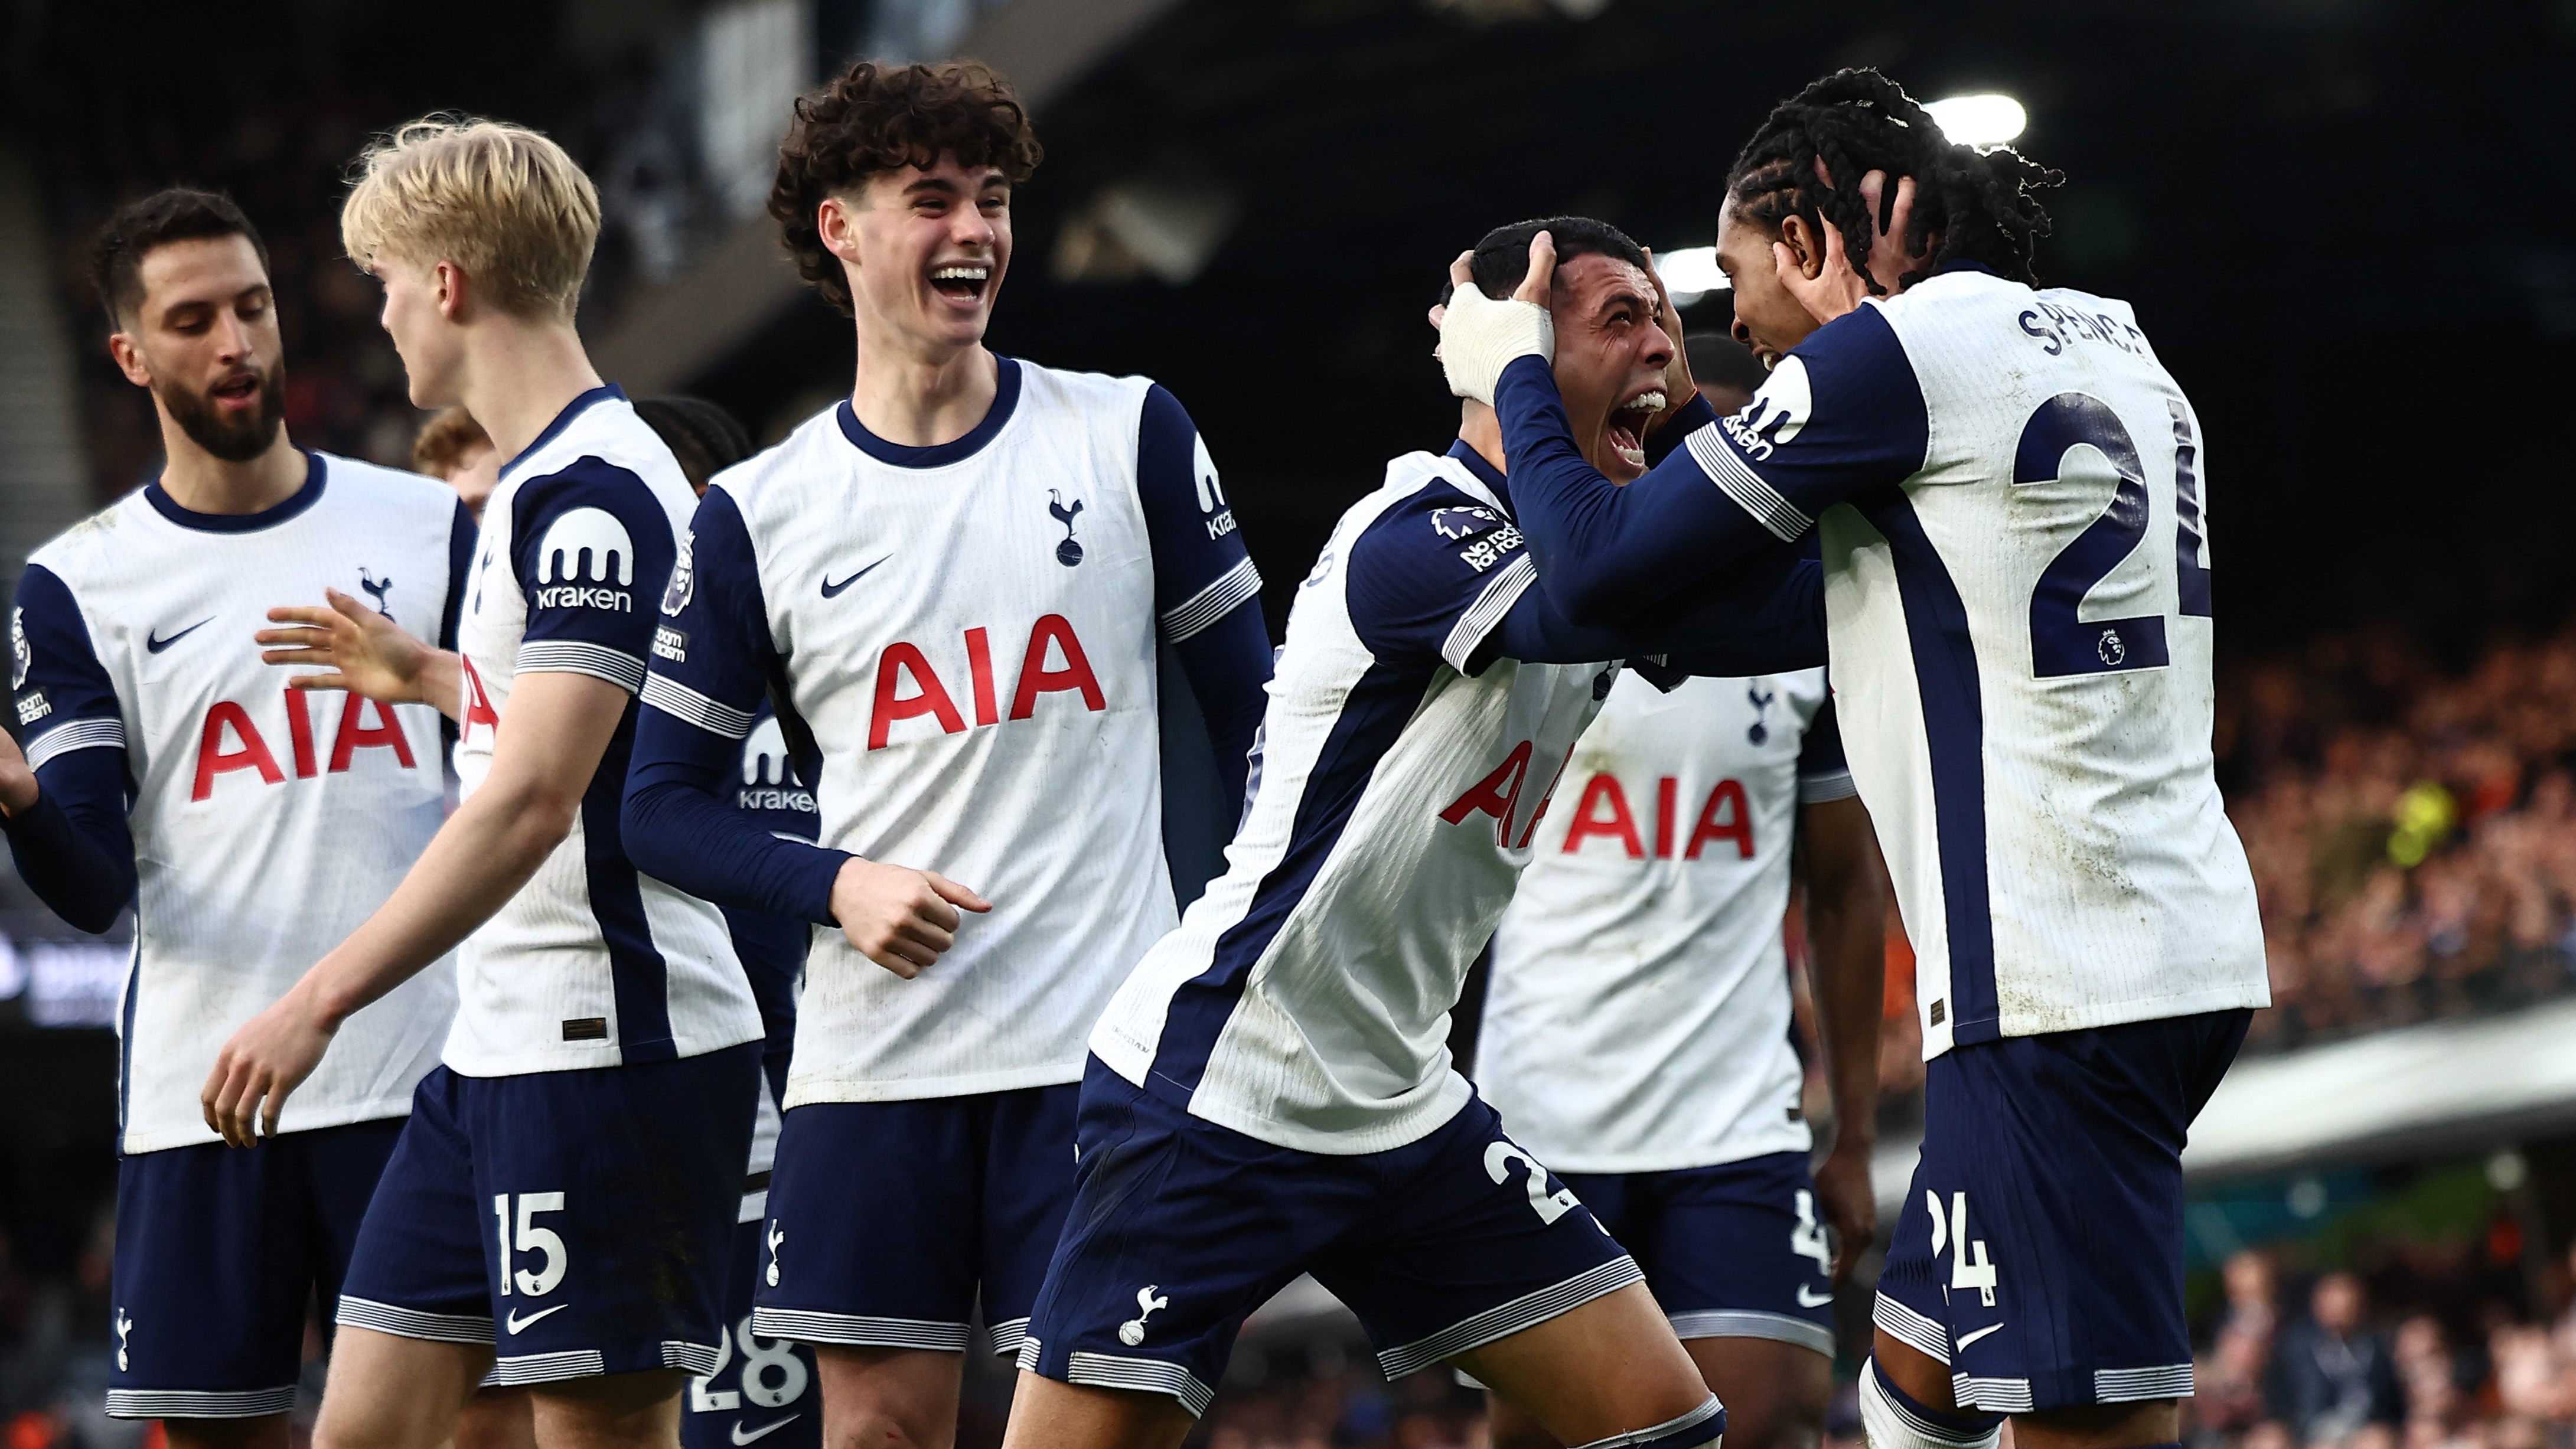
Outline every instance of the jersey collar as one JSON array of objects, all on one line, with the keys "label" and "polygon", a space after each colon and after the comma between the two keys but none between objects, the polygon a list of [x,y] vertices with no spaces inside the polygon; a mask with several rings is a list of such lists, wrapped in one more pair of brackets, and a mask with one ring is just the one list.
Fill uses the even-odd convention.
[{"label": "jersey collar", "polygon": [[595,404],[610,399],[624,400],[626,395],[618,384],[606,383],[577,395],[529,444],[502,466],[499,473],[504,478],[522,461],[532,456],[563,432],[573,421]]},{"label": "jersey collar", "polygon": [[922,447],[893,443],[874,434],[858,420],[849,398],[844,398],[836,409],[836,418],[847,440],[874,459],[894,466],[921,469],[932,468],[964,460],[985,448],[1012,416],[1021,392],[1021,367],[1015,359],[997,356],[997,393],[985,417],[964,435],[951,442]]},{"label": "jersey collar", "polygon": [[165,491],[157,475],[143,490],[145,499],[162,517],[179,526],[199,531],[221,533],[242,533],[262,530],[288,521],[308,510],[321,496],[325,486],[326,466],[322,454],[300,449],[308,464],[306,480],[292,496],[268,508],[252,514],[213,514],[194,511],[179,504]]},{"label": "jersey collar", "polygon": [[1506,475],[1493,467],[1473,446],[1461,437],[1447,451],[1446,456],[1462,463],[1479,482],[1483,483],[1508,510],[1511,505]]}]

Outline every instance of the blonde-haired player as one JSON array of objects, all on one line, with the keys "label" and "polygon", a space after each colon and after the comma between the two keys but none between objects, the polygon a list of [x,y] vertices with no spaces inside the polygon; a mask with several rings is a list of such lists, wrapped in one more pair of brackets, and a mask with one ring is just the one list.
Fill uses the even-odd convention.
[{"label": "blonde-haired player", "polygon": [[383,700],[427,700],[458,720],[463,802],[386,905],[227,1045],[204,1089],[208,1122],[246,1146],[324,1055],[339,1021],[461,942],[458,1020],[369,1207],[351,1262],[317,1445],[426,1449],[444,1439],[478,1382],[530,1386],[540,1442],[592,1446],[673,1443],[683,1374],[711,1372],[718,1358],[721,1279],[752,1132],[762,1025],[719,912],[637,873],[619,840],[618,805],[655,613],[694,494],[667,446],[590,367],[572,316],[598,227],[596,191],[561,149],[533,131],[493,122],[434,118],[404,127],[370,150],[342,218],[348,252],[385,284],[384,323],[405,363],[416,405],[466,407],[507,460],[486,511],[454,654],[429,649],[348,601],[273,611],[271,662],[329,666],[324,682]]}]

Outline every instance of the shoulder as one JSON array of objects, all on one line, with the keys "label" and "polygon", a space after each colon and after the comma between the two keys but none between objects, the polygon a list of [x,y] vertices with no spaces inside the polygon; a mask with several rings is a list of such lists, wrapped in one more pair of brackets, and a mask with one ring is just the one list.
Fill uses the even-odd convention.
[{"label": "shoulder", "polygon": [[[706,497],[712,499],[719,489],[727,494],[746,519],[756,510],[791,504],[798,495],[798,481],[816,476],[817,470],[839,461],[834,452],[851,448],[841,432],[839,415],[843,403],[838,399],[798,425],[786,438],[715,474]],[[831,474],[836,479],[846,475],[844,468]]]},{"label": "shoulder", "polygon": [[1459,584],[1480,578],[1517,555],[1523,546],[1520,531],[1497,501],[1451,474],[1452,465],[1436,455],[1417,452],[1392,461],[1385,485],[1346,514],[1345,527],[1352,533],[1347,549],[1352,580],[1403,593],[1450,593]]},{"label": "shoulder", "polygon": [[1020,359],[1011,359],[1020,372],[1023,405],[1058,406],[1084,411],[1109,410],[1131,415],[1141,408],[1148,392],[1157,386],[1150,378],[1055,369]]},{"label": "shoulder", "polygon": [[343,500],[357,500],[370,509],[385,507],[422,510],[443,524],[453,515],[458,497],[448,484],[422,474],[315,450],[314,456],[326,470],[325,497],[340,493]]},{"label": "shoulder", "polygon": [[30,567],[41,567],[71,587],[116,574],[120,557],[130,552],[126,545],[140,534],[132,510],[149,506],[139,489],[81,520],[32,552],[26,561]]}]

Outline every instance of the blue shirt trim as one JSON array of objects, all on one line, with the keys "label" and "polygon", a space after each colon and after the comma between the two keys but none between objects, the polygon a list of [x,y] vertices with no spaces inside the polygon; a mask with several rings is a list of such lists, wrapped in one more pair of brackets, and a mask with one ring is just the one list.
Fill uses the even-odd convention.
[{"label": "blue shirt trim", "polygon": [[1016,359],[997,356],[997,393],[985,417],[964,435],[951,442],[922,447],[897,444],[876,436],[858,420],[850,400],[844,397],[834,412],[844,436],[856,447],[881,463],[908,468],[931,468],[958,462],[970,457],[989,444],[1014,413],[1021,389],[1021,368]]},{"label": "blue shirt trim", "polygon": [[327,472],[324,458],[313,451],[299,449],[309,465],[305,482],[288,499],[252,514],[212,514],[195,511],[178,504],[163,488],[158,476],[144,487],[144,498],[160,515],[176,525],[199,531],[219,533],[243,533],[257,531],[285,523],[305,512],[322,497]]},{"label": "blue shirt trim", "polygon": [[584,392],[571,401],[528,445],[502,465],[499,476],[505,480],[512,469],[556,437],[578,417],[596,403],[613,398],[624,401],[626,395],[618,384],[608,383]]}]

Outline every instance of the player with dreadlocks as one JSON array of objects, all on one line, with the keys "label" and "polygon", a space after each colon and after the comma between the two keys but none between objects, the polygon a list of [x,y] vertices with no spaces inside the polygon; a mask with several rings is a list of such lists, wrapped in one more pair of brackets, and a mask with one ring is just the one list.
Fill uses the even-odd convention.
[{"label": "player with dreadlocks", "polygon": [[2177,1399],[2193,1390],[2182,1294],[2181,1144],[2268,993],[2252,879],[2212,777],[2212,629],[2197,418],[2125,303],[2036,284],[2031,251],[2047,220],[2030,191],[2058,177],[2011,152],[1953,145],[1923,108],[1876,71],[1841,71],[1777,108],[1732,167],[1721,217],[1719,257],[1735,283],[1736,333],[1773,368],[1755,401],[1731,419],[1680,409],[1685,446],[1622,488],[1582,462],[1548,366],[1546,238],[1510,302],[1460,282],[1442,331],[1453,389],[1495,402],[1516,504],[1542,582],[1575,622],[1614,628],[1653,621],[1780,550],[1819,545],[1834,683],[1850,767],[1879,835],[1916,957],[1928,1076],[1924,1150],[1880,1281],[1861,1407],[1874,1449],[1961,1449],[1994,1443],[2006,1414],[2023,1449],[2123,1449],[2178,1441]]}]

